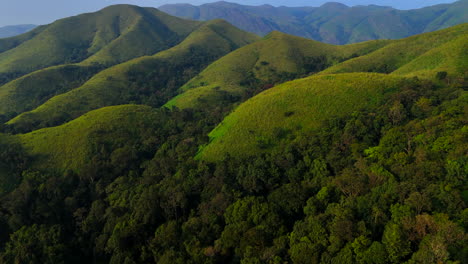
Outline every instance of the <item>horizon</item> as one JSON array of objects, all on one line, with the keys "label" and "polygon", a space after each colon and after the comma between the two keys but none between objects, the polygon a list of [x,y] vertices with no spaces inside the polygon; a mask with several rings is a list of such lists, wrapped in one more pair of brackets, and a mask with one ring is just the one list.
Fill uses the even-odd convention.
[{"label": "horizon", "polygon": [[[166,4],[190,4],[196,6],[220,1],[194,0],[161,0],[93,0],[84,0],[80,2],[75,2],[59,0],[44,0],[39,3],[32,0],[16,0],[11,4],[12,0],[8,0],[10,3],[0,2],[0,27],[31,24],[36,25],[42,25],[51,23],[59,19],[84,13],[95,12],[111,5],[122,4],[128,4],[146,7],[152,7],[157,8]],[[274,6],[298,7],[299,6],[317,7],[330,2],[336,2],[344,4],[351,7],[362,5],[366,6],[370,5],[387,6],[402,10],[416,9],[439,4],[446,4],[456,2],[456,0],[422,0],[406,1],[400,0],[396,1],[388,0],[352,0],[330,1],[316,0],[312,1],[302,0],[295,0],[291,1],[281,0],[232,0],[227,2],[245,5],[258,6],[268,4]]]}]

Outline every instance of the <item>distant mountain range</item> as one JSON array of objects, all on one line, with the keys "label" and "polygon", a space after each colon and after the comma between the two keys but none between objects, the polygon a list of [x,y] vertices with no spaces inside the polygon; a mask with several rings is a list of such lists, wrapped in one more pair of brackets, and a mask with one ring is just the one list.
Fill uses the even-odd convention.
[{"label": "distant mountain range", "polygon": [[22,25],[15,25],[0,27],[0,38],[4,38],[11,37],[25,33],[37,27],[36,25],[29,24],[26,24]]},{"label": "distant mountain range", "polygon": [[443,4],[412,10],[398,10],[394,8],[374,5],[349,7],[343,4],[333,2],[325,4],[319,7],[275,7],[270,5],[254,6],[249,6],[226,2],[218,2],[195,6],[188,4],[177,4],[163,5],[158,9],[175,16],[197,20],[207,20],[219,18],[224,19],[241,29],[261,35],[265,35],[274,30],[294,35],[308,38],[332,44],[345,44],[377,39],[398,39],[421,33],[433,31],[468,22],[468,1],[462,0],[451,4]]}]

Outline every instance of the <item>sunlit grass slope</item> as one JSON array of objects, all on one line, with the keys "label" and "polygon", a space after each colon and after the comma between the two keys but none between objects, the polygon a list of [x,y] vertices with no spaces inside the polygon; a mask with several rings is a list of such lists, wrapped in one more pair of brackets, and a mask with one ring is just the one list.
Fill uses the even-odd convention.
[{"label": "sunlit grass slope", "polygon": [[372,73],[349,73],[351,74],[319,75],[296,80],[279,85],[256,96],[243,103],[232,113],[224,119],[222,123],[209,134],[211,141],[200,153],[199,157],[206,160],[219,160],[227,154],[236,157],[243,157],[271,150],[296,136],[312,131],[320,126],[321,122],[334,117],[342,117],[350,114],[354,111],[375,107],[381,104],[387,94],[397,91],[406,81],[401,77]]},{"label": "sunlit grass slope", "polygon": [[[148,103],[148,98],[157,96],[152,101],[162,99],[169,100],[178,88],[194,76],[213,61],[233,50],[256,40],[257,36],[240,30],[221,20],[213,20],[205,23],[186,38],[183,42],[176,46],[152,56],[141,57],[115,66],[103,71],[96,75],[82,86],[69,92],[54,97],[33,111],[24,113],[8,123],[20,127],[36,127],[39,123],[41,127],[56,125],[75,118],[91,110],[106,106],[130,103]],[[148,88],[148,83],[153,84]],[[162,98],[157,98],[159,94]]]},{"label": "sunlit grass slope", "polygon": [[468,32],[465,34],[436,48],[432,49],[405,65],[396,70],[391,74],[400,75],[417,76],[427,78],[433,78],[439,72],[445,72],[454,77],[460,76],[458,77],[468,76]]},{"label": "sunlit grass slope", "polygon": [[[440,62],[438,60],[447,62],[456,59],[450,48],[456,46],[455,49],[459,50],[464,47],[463,42],[468,32],[468,22],[454,27],[434,32],[422,34],[404,39],[394,41],[390,44],[367,55],[352,59],[326,69],[323,73],[366,72],[372,72],[391,73],[403,67],[408,64],[401,72],[407,74],[411,73],[411,67],[419,71],[421,66],[429,68]],[[419,57],[426,57],[423,64],[417,66]],[[428,53],[432,59],[432,62],[428,61]],[[431,56],[437,54],[437,58]],[[416,62],[411,65],[414,60]],[[446,57],[452,57],[451,59]]]},{"label": "sunlit grass slope", "polygon": [[102,68],[94,66],[66,65],[60,65],[51,67],[33,72],[10,82],[0,87],[0,114],[15,116],[20,113],[34,109],[49,99],[54,96],[68,91],[78,87],[95,74]]},{"label": "sunlit grass slope", "polygon": [[41,129],[30,133],[17,136],[23,145],[27,152],[37,159],[34,167],[47,169],[54,168],[64,171],[68,169],[78,171],[84,168],[89,161],[98,151],[96,146],[100,144],[105,145],[109,151],[116,149],[130,142],[141,140],[148,136],[144,133],[152,124],[152,118],[153,108],[146,106],[125,105],[102,108],[89,113],[81,117],[63,125],[57,127]]},{"label": "sunlit grass slope", "polygon": [[166,104],[167,108],[174,106],[181,108],[202,108],[211,107],[218,104],[226,94],[236,97],[244,93],[251,86],[268,86],[311,74],[322,70],[329,66],[352,57],[368,53],[388,44],[390,41],[373,41],[343,46],[337,46],[318,42],[277,32],[273,32],[263,39],[233,52],[215,62],[208,67],[204,71],[181,88],[181,94]]},{"label": "sunlit grass slope", "polygon": [[179,42],[194,29],[199,26],[200,22],[185,20],[170,16],[153,8],[144,8],[127,5],[117,5],[108,7],[98,12],[79,15],[59,20],[49,25],[34,30],[29,33],[1,41],[7,43],[6,48],[0,47],[0,74],[15,73],[25,74],[36,70],[55,65],[80,62],[86,60],[87,64],[98,63],[107,65],[116,64],[137,57],[145,55],[150,55],[173,46]]}]

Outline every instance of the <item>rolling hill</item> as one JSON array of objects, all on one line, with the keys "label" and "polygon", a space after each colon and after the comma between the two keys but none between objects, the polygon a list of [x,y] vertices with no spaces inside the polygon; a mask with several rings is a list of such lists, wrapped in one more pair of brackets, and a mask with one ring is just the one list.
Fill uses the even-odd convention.
[{"label": "rolling hill", "polygon": [[[395,40],[390,44],[380,49],[366,55],[346,61],[331,67],[322,72],[326,74],[331,73],[356,72],[375,72],[401,74],[409,74],[413,71],[418,71],[420,77],[435,77],[435,72],[446,70],[450,74],[466,74],[466,70],[467,42],[468,24],[466,23],[443,30],[414,36],[400,40]],[[425,64],[419,63],[426,58]],[[425,73],[419,72],[425,68]],[[427,61],[428,58],[433,61]]]},{"label": "rolling hill", "polygon": [[252,98],[239,106],[235,111],[225,118],[219,126],[210,133],[210,143],[202,149],[198,157],[210,161],[222,159],[227,154],[233,157],[243,157],[252,156],[267,151],[271,151],[276,147],[287,144],[283,141],[289,141],[299,136],[309,133],[320,126],[322,122],[331,118],[341,117],[362,109],[371,109],[381,104],[387,95],[398,90],[405,82],[404,78],[384,74],[364,73],[353,73],[349,74],[320,75],[292,81],[279,85]]},{"label": "rolling hill", "polygon": [[52,98],[32,111],[24,113],[11,120],[9,124],[20,129],[20,131],[26,131],[32,128],[52,126],[60,124],[75,118],[91,110],[106,106],[130,103],[149,104],[155,106],[161,106],[175,94],[178,88],[193,77],[205,67],[218,58],[242,46],[255,41],[258,37],[254,35],[240,30],[221,20],[213,20],[205,23],[192,33],[179,45],[151,56],[142,57],[117,65],[105,70],[94,76],[80,87]]},{"label": "rolling hill", "polygon": [[22,25],[15,25],[0,27],[0,38],[6,38],[16,36],[27,32],[37,27],[36,25],[29,24],[26,24]]},{"label": "rolling hill", "polygon": [[[120,5],[107,8],[99,12],[65,19],[12,38],[0,39],[0,67],[4,84],[0,89],[0,263],[376,263],[465,263],[468,250],[468,92],[467,23],[399,40],[375,40],[339,46],[274,31],[261,38],[219,19],[201,22],[173,18],[154,9]],[[330,2],[311,18],[307,15],[316,9],[298,8],[250,7],[259,14],[257,23],[274,23],[261,17],[278,17],[287,27],[295,16],[316,21],[339,33],[325,36],[331,40],[366,38],[367,33],[354,35],[360,23],[362,32],[370,32],[379,27],[375,34],[387,35],[386,29],[402,29],[401,34],[407,34],[405,23],[415,17],[401,17],[399,11],[377,6],[351,8]],[[434,15],[418,18],[419,24],[436,15],[441,18],[430,22],[436,27],[452,23],[464,12],[442,5],[425,10]],[[230,3],[217,3],[227,6],[226,14],[248,19],[240,10],[233,14]],[[65,55],[73,55],[72,45],[79,56],[69,61]],[[389,19],[393,26],[383,27],[380,19]],[[82,47],[67,43],[87,41]],[[45,65],[36,64],[34,53]],[[378,18],[370,19],[369,10]]]},{"label": "rolling hill", "polygon": [[242,29],[261,35],[265,35],[275,30],[332,44],[344,44],[376,39],[398,39],[425,32],[433,31],[468,22],[468,1],[463,0],[450,4],[446,4],[411,10],[398,10],[391,8],[372,5],[350,7],[337,3],[328,3],[318,7],[274,7],[269,5],[255,6],[249,6],[231,3],[223,1],[195,6],[186,4],[164,5],[158,9],[173,15],[185,18],[200,20],[207,20],[217,18],[222,18]]},{"label": "rolling hill", "polygon": [[18,138],[23,145],[26,151],[36,158],[36,167],[45,169],[52,168],[62,171],[69,169],[76,171],[82,170],[94,155],[94,146],[99,142],[105,141],[109,142],[109,151],[113,151],[129,141],[139,142],[148,137],[144,132],[148,130],[154,121],[153,109],[147,106],[127,105],[118,106],[103,108],[89,113],[64,125],[52,128],[47,128],[21,135]]},{"label": "rolling hill", "polygon": [[179,43],[201,23],[181,19],[170,16],[153,8],[144,8],[127,5],[117,5],[108,7],[98,12],[85,14],[59,20],[49,25],[39,27],[23,35],[5,39],[0,39],[0,84],[36,70],[56,65],[81,62],[85,65],[101,64],[108,66],[120,63],[136,57],[153,54],[171,47]]},{"label": "rolling hill", "polygon": [[276,31],[270,34],[263,39],[233,52],[213,63],[195,78],[181,88],[181,94],[167,103],[167,107],[175,106],[179,108],[207,108],[222,105],[226,106],[246,99],[261,91],[279,83],[316,73],[332,65],[356,56],[366,54],[387,45],[389,41],[373,41],[343,46],[336,46],[289,35]]},{"label": "rolling hill", "polygon": [[42,104],[53,96],[69,91],[80,86],[103,68],[102,66],[98,65],[83,66],[78,64],[71,64],[67,65],[54,66],[33,72],[12,81],[0,87],[0,115],[4,115],[6,119],[10,119],[26,111],[32,110]]}]

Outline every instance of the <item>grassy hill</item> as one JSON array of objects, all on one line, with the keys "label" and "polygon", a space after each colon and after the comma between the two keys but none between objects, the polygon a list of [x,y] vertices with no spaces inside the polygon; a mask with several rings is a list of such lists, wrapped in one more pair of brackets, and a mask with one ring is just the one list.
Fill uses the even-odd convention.
[{"label": "grassy hill", "polygon": [[352,73],[348,74],[322,75],[291,81],[275,87],[252,98],[239,106],[235,111],[225,118],[221,124],[209,134],[211,141],[199,154],[198,157],[205,160],[218,160],[228,154],[234,157],[244,157],[271,150],[303,134],[308,133],[320,126],[321,122],[334,117],[342,117],[350,114],[354,111],[376,107],[382,103],[386,95],[396,91],[406,82],[402,77],[371,73]]},{"label": "grassy hill", "polygon": [[250,97],[264,89],[268,89],[273,85],[320,71],[332,65],[355,56],[366,54],[388,44],[388,41],[374,41],[344,46],[336,46],[289,35],[275,31],[263,39],[233,52],[215,62],[196,77],[181,88],[181,94],[166,104],[167,107],[175,106],[179,108],[206,108],[235,103]]},{"label": "grassy hill", "polygon": [[37,27],[36,25],[29,24],[26,24],[22,25],[15,25],[0,27],[0,38],[6,38],[16,36],[27,32]]},{"label": "grassy hill", "polygon": [[[468,24],[464,23],[447,29],[429,33],[422,34],[404,39],[394,41],[390,44],[367,55],[352,59],[326,69],[323,73],[327,74],[332,73],[355,72],[374,72],[402,74],[410,74],[412,69],[419,71],[421,67],[428,69],[432,72],[437,71],[437,66],[441,67],[440,70],[448,70],[452,73],[458,73],[461,71],[466,71],[461,64],[465,63],[463,58],[466,58],[466,38],[468,31]],[[454,62],[461,65],[451,67],[445,66],[441,66],[451,62]],[[426,62],[423,64],[418,63],[426,58]],[[437,52],[437,57],[430,55]],[[434,60],[428,63],[427,59]],[[401,71],[396,71],[401,68]]]},{"label": "grassy hill", "polygon": [[11,75],[16,76],[54,65],[82,62],[89,64],[97,63],[107,65],[111,65],[123,62],[133,58],[145,55],[151,55],[157,52],[171,47],[178,43],[201,23],[176,18],[152,8],[144,8],[127,5],[117,5],[108,7],[98,12],[85,14],[59,20],[49,25],[38,28],[26,34],[0,41],[0,75],[6,76]]},{"label": "grassy hill", "polygon": [[57,125],[75,118],[91,110],[106,106],[130,103],[147,104],[155,106],[160,106],[176,94],[177,89],[194,76],[213,61],[237,48],[256,40],[257,36],[240,30],[221,20],[216,20],[205,23],[192,33],[181,44],[152,56],[141,57],[115,66],[103,71],[96,75],[83,85],[66,93],[54,97],[33,111],[22,114],[8,123],[23,131],[27,131],[33,128]]},{"label": "grassy hill", "polygon": [[242,29],[261,35],[265,35],[275,30],[332,44],[344,44],[376,39],[398,39],[425,32],[433,31],[468,22],[468,16],[465,10],[468,8],[467,1],[462,0],[451,4],[438,5],[412,10],[401,10],[373,5],[349,7],[338,3],[327,3],[319,7],[274,7],[269,5],[251,6],[229,3],[223,1],[196,6],[185,4],[165,5],[160,7],[160,10],[179,17],[200,20],[206,20],[221,18]]},{"label": "grassy hill", "polygon": [[31,73],[10,82],[0,87],[0,115],[4,115],[10,119],[17,115],[26,111],[29,111],[37,107],[53,96],[69,91],[80,86],[103,68],[99,66],[82,66],[78,64],[54,66]]},{"label": "grassy hill", "polygon": [[58,127],[42,129],[30,133],[17,136],[19,140],[29,154],[33,156],[36,160],[36,168],[53,168],[62,171],[69,169],[77,171],[82,170],[96,153],[96,145],[102,144],[107,146],[108,151],[112,151],[116,149],[121,145],[130,141],[142,141],[149,136],[144,133],[152,124],[153,120],[152,108],[147,106],[125,105],[120,106],[106,107],[89,113],[73,121]]}]

